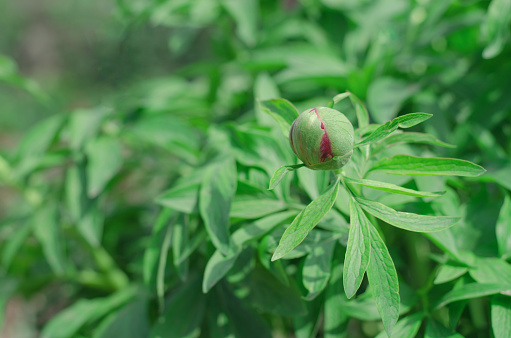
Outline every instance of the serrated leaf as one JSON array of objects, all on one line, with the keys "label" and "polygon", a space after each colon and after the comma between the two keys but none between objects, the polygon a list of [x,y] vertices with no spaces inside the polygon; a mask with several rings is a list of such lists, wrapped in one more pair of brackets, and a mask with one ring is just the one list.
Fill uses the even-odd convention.
[{"label": "serrated leaf", "polygon": [[466,284],[459,288],[451,291],[446,294],[439,300],[434,308],[438,309],[444,306],[453,302],[461,300],[477,298],[503,292],[511,292],[511,285],[506,284],[494,283],[470,283]]},{"label": "serrated leaf", "polygon": [[330,210],[334,203],[338,193],[339,187],[339,177],[329,188],[329,189],[312,202],[295,218],[290,226],[286,229],[272,258],[273,261],[281,258],[292,250],[302,242],[310,231],[316,226],[326,213]]},{"label": "serrated leaf", "polygon": [[105,136],[101,136],[87,143],[85,150],[87,155],[88,161],[86,170],[88,182],[88,197],[93,198],[99,195],[103,190],[108,182],[115,176],[122,166],[122,151],[120,143],[116,138]]},{"label": "serrated leaf", "polygon": [[440,231],[450,227],[457,223],[461,219],[460,217],[442,216],[435,216],[421,215],[405,212],[399,212],[381,203],[369,200],[359,197],[355,197],[356,201],[362,206],[362,208],[374,216],[392,225],[409,231],[420,232],[431,232]]},{"label": "serrated leaf", "polygon": [[288,172],[293,171],[304,166],[304,164],[299,164],[297,165],[287,165],[279,167],[275,172],[270,181],[268,190],[273,190],[280,182],[283,178]]},{"label": "serrated leaf", "polygon": [[285,136],[285,137],[289,137],[289,132],[292,124],[299,114],[297,110],[292,103],[284,99],[273,99],[271,100],[259,101],[259,104],[262,110],[271,116],[277,121],[281,128]]},{"label": "serrated leaf", "polygon": [[345,257],[343,273],[343,282],[345,293],[348,299],[352,298],[359,288],[369,263],[371,248],[371,238],[369,235],[369,228],[372,226],[359,205],[350,198],[350,227],[348,240]]},{"label": "serrated leaf", "polygon": [[367,270],[367,275],[369,283],[371,287],[373,297],[376,302],[377,307],[387,333],[391,338],[393,329],[399,317],[399,309],[400,303],[399,286],[397,274],[394,264],[385,244],[375,228],[371,226],[369,231],[371,240],[371,251],[369,264]]},{"label": "serrated leaf", "polygon": [[506,258],[511,257],[511,199],[509,195],[510,194],[506,194],[503,204],[500,211],[496,226],[496,234],[499,253],[501,257]]},{"label": "serrated leaf", "polygon": [[491,322],[493,331],[495,338],[504,338],[508,337],[511,330],[511,298],[508,296],[498,295],[494,295],[491,300]]},{"label": "serrated leaf", "polygon": [[229,226],[230,226],[229,215],[231,207],[231,203],[235,193],[237,184],[237,171],[234,159],[229,157],[211,165],[205,172],[200,190],[199,208],[201,217],[204,221],[205,227],[214,245],[222,254],[227,255],[230,249]]},{"label": "serrated leaf", "polygon": [[307,300],[315,299],[323,290],[326,286],[330,277],[330,270],[332,257],[336,241],[332,240],[321,243],[315,246],[305,259],[302,273],[303,285],[308,291],[308,295],[304,297]]},{"label": "serrated leaf", "polygon": [[379,141],[385,138],[392,133],[399,127],[404,128],[409,128],[426,120],[433,116],[432,114],[420,113],[411,113],[397,117],[391,121],[387,122],[379,127],[373,132],[368,136],[355,145],[357,146],[361,146]]},{"label": "serrated leaf", "polygon": [[354,178],[344,177],[344,180],[350,183],[356,184],[371,188],[378,190],[399,194],[417,197],[436,197],[442,195],[439,193],[428,192],[422,191],[418,191],[410,189],[404,188],[400,186],[389,183],[383,182],[364,179],[358,179]]},{"label": "serrated leaf", "polygon": [[397,155],[390,158],[385,158],[378,161],[372,166],[371,170],[377,170],[386,172],[391,174],[408,175],[438,175],[461,176],[478,176],[482,174],[486,171],[483,167],[468,161],[458,159],[444,158],[424,158],[406,155]]}]

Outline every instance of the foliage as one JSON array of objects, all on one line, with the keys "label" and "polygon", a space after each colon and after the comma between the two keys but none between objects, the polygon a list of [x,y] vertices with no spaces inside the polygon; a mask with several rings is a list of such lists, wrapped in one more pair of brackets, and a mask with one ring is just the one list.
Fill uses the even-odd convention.
[{"label": "foliage", "polygon": [[[6,191],[8,209],[0,215],[1,307],[19,295],[29,299],[48,294],[37,316],[42,318],[35,329],[44,337],[124,337],[325,336],[434,336],[461,335],[505,337],[511,330],[511,262],[511,204],[509,199],[511,164],[511,98],[504,89],[511,87],[510,10],[506,1],[366,1],[166,0],[145,2],[118,0],[112,20],[133,32],[152,25],[164,30],[173,65],[139,77],[127,73],[121,88],[113,88],[95,104],[66,113],[51,90],[20,73],[11,52],[0,58],[0,78],[7,92],[24,92],[35,105],[54,112],[26,131],[17,146],[0,150],[0,188]],[[316,106],[330,106],[344,113],[356,128],[353,158],[339,173],[304,169],[288,145],[289,128],[297,112]]]}]

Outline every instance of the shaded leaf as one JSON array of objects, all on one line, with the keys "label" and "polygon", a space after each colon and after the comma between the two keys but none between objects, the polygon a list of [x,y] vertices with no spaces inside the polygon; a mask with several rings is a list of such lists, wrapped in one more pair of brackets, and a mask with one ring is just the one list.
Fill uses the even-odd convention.
[{"label": "shaded leaf", "polygon": [[284,99],[273,99],[271,100],[259,101],[260,108],[265,112],[271,116],[277,121],[286,137],[290,137],[289,136],[290,129],[292,124],[299,114],[296,108],[288,101]]},{"label": "shaded leaf", "polygon": [[456,301],[467,299],[477,298],[494,294],[502,292],[511,292],[511,285],[505,284],[497,284],[493,283],[489,284],[477,283],[469,283],[457,289],[452,290],[446,294],[440,299],[434,309],[438,309],[446,305]]},{"label": "shaded leaf", "polygon": [[88,158],[88,162],[86,170],[88,181],[88,197],[93,198],[101,193],[108,182],[115,176],[122,166],[122,152],[121,145],[116,138],[105,136],[101,136],[87,143],[85,150]]},{"label": "shaded leaf", "polygon": [[330,186],[328,190],[312,202],[295,218],[290,226],[286,229],[272,258],[273,261],[281,258],[292,250],[302,242],[308,234],[331,208],[335,201],[339,188],[339,178]]},{"label": "shaded leaf", "polygon": [[302,272],[303,285],[308,291],[308,295],[304,297],[307,300],[311,300],[317,297],[327,285],[330,276],[330,272],[332,257],[336,241],[332,240],[321,243],[314,247],[312,251],[306,256]]},{"label": "shaded leaf", "polygon": [[[411,315],[410,315],[400,319],[396,324],[393,329],[392,333],[393,337],[406,338],[412,338],[416,337],[422,323],[424,317],[424,313],[416,313]],[[388,337],[387,332],[383,331],[375,337],[380,338]]]},{"label": "shaded leaf", "polygon": [[228,157],[211,165],[205,172],[200,190],[199,210],[210,238],[217,249],[224,254],[228,254],[230,249],[229,226],[230,226],[229,215],[231,207],[231,203],[235,193],[237,184],[237,171],[234,159]]},{"label": "shaded leaf", "polygon": [[511,199],[509,195],[510,194],[506,194],[503,205],[502,205],[496,226],[496,234],[499,253],[501,257],[506,258],[511,257]]},{"label": "shaded leaf", "polygon": [[397,321],[399,316],[400,301],[398,277],[394,264],[385,244],[375,228],[371,225],[370,229],[371,247],[370,261],[367,270],[367,274],[372,293],[377,305],[378,311],[382,319],[387,334],[392,337],[393,328]]},{"label": "shaded leaf", "polygon": [[497,338],[503,338],[508,337],[511,330],[511,301],[510,296],[496,295],[491,298],[491,322],[494,335]]},{"label": "shaded leaf", "polygon": [[463,338],[463,336],[447,328],[442,324],[434,319],[430,318],[426,326],[425,338],[441,338],[439,337],[446,338]]},{"label": "shaded leaf", "polygon": [[419,87],[415,85],[410,85],[401,80],[389,77],[381,77],[372,82],[367,91],[367,99],[369,110],[377,123],[382,123],[396,116],[403,102],[411,96]]},{"label": "shaded leaf", "polygon": [[369,263],[371,248],[371,238],[369,235],[369,228],[372,226],[359,205],[350,198],[350,228],[344,263],[343,278],[343,282],[345,293],[348,298],[352,298],[359,288],[366,270]]}]

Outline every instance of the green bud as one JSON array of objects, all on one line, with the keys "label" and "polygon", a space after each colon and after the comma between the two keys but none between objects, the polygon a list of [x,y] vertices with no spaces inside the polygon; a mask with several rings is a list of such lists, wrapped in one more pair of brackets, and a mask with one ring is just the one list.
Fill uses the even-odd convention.
[{"label": "green bud", "polygon": [[308,167],[315,170],[336,170],[342,168],[350,159],[353,153],[354,137],[354,130],[352,125],[345,115],[336,110],[325,107],[316,107],[303,112],[299,116],[293,123],[290,130],[290,143],[294,152],[301,161]]}]

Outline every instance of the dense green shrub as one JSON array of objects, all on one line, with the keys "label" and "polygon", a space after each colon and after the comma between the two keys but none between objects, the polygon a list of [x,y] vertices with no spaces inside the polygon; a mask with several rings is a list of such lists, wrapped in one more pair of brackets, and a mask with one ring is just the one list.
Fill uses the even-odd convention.
[{"label": "dense green shrub", "polygon": [[[399,0],[355,1],[178,0],[138,1],[121,0],[107,6],[114,13],[94,19],[116,29],[97,45],[110,46],[91,63],[91,71],[75,68],[85,84],[71,86],[90,99],[78,109],[61,97],[72,94],[64,80],[50,89],[19,72],[14,51],[4,50],[0,60],[1,99],[0,120],[10,134],[24,134],[17,146],[0,149],[0,201],[1,280],[0,303],[5,308],[18,299],[36,300],[33,330],[45,337],[152,337],[377,336],[392,331],[394,336],[507,336],[511,330],[511,204],[510,200],[511,148],[511,65],[509,35],[511,8],[507,1],[413,1]],[[290,126],[301,110],[328,105],[345,114],[355,128],[355,146],[352,158],[339,172],[302,169],[287,140]],[[25,110],[35,125],[25,132],[17,121]],[[48,116],[34,119],[39,109]]]}]

